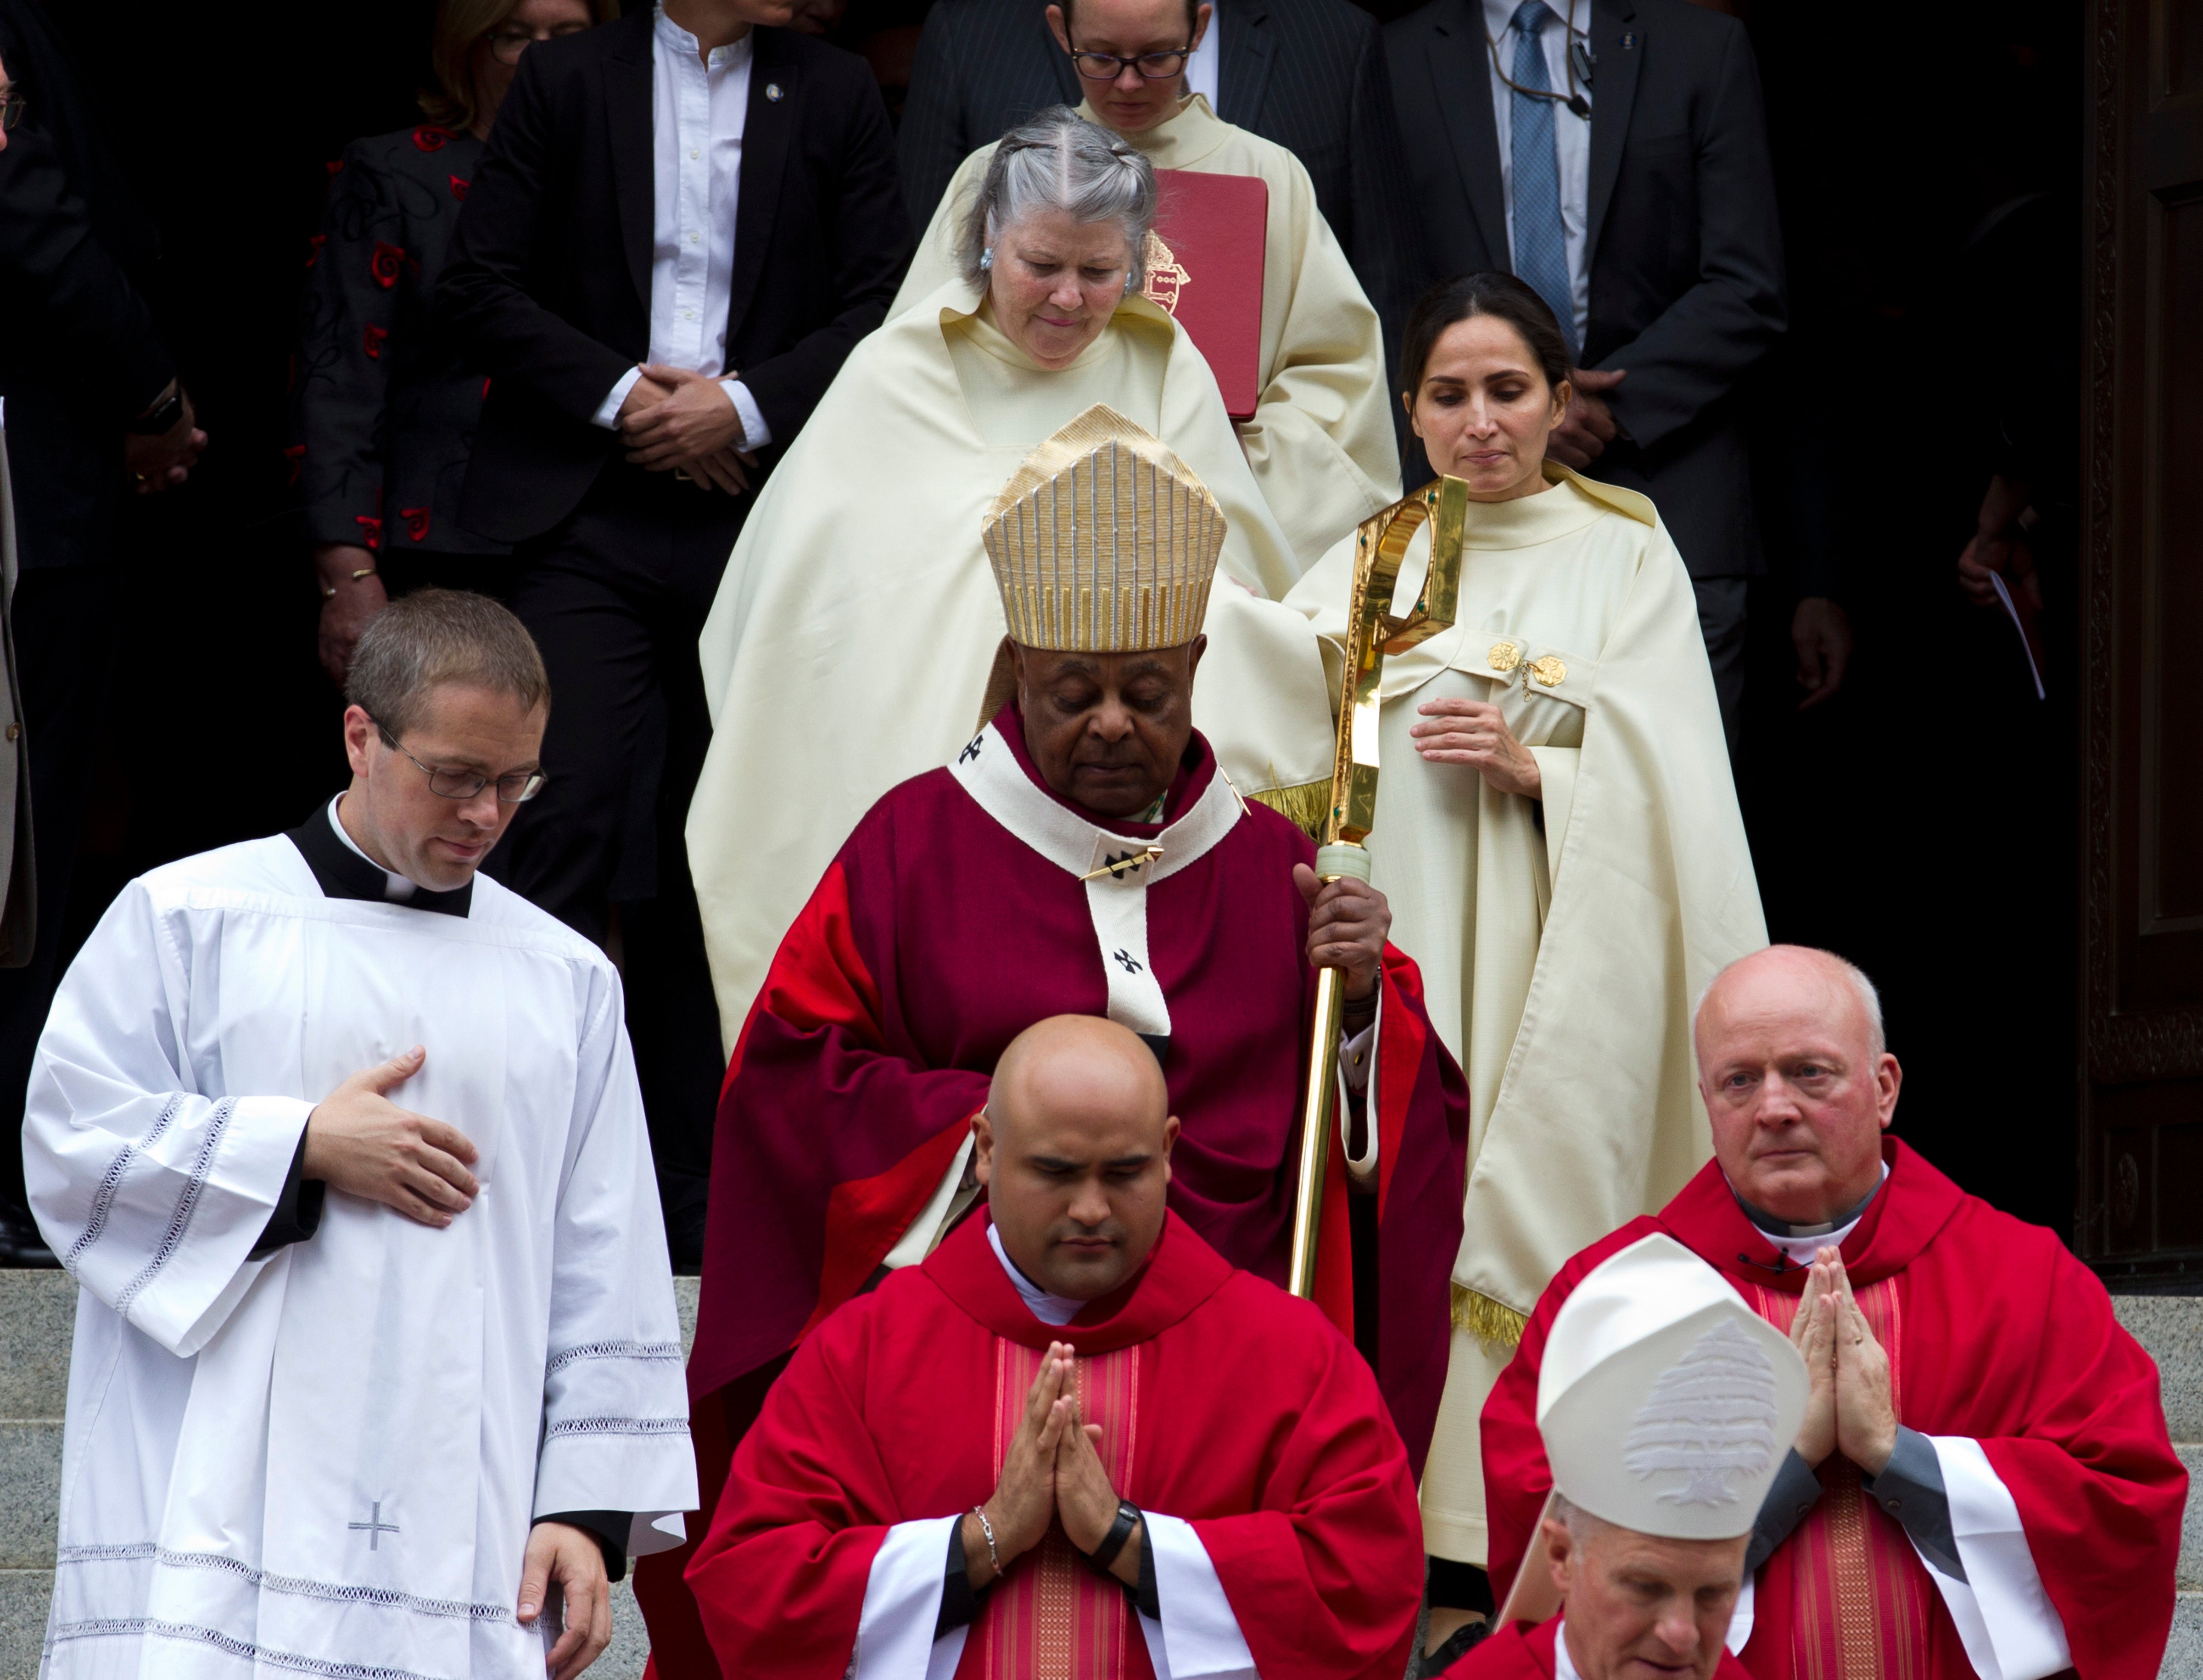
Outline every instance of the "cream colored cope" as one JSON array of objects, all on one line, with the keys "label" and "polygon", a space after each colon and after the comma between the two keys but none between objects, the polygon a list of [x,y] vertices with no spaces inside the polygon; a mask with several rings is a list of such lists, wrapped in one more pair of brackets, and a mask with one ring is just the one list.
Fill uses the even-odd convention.
[{"label": "cream colored cope", "polygon": [[[1710,1155],[1710,1135],[1694,1088],[1689,1013],[1696,993],[1725,963],[1767,942],[1689,578],[1649,500],[1547,465],[1548,489],[1514,502],[1470,504],[1457,627],[1385,663],[1379,731],[1382,768],[1370,851],[1398,945],[1420,965],[1430,1016],[1469,1081],[1472,1129],[1451,1368],[1422,1490],[1427,1546],[1433,1553],[1481,1565],[1486,1552],[1477,1418],[1531,1307],[1567,1259],[1632,1217],[1657,1210]],[[1409,734],[1420,703],[1445,696],[1497,703],[1540,766],[1543,802],[1495,792],[1473,768],[1424,762]],[[1337,547],[1291,592],[1333,650],[1344,630],[1352,545]],[[1403,593],[1420,571],[1421,536],[1403,569]]]},{"label": "cream colored cope", "polygon": [[[1269,187],[1258,374],[1260,400],[1254,418],[1237,427],[1249,465],[1294,555],[1296,575],[1366,517],[1401,496],[1398,460],[1379,321],[1320,209],[1306,169],[1287,149],[1217,118],[1197,94],[1152,130],[1119,136],[1161,169],[1259,176]],[[958,272],[956,244],[994,147],[991,144],[967,157],[936,209],[890,314],[898,315],[927,298]],[[1078,115],[1101,123],[1091,105],[1081,104]],[[1167,219],[1157,229],[1167,242]]]},{"label": "cream colored cope", "polygon": [[1279,599],[1296,573],[1294,557],[1243,460],[1205,362],[1166,314],[1140,298],[1125,300],[1093,344],[1064,370],[1045,371],[994,326],[977,289],[954,280],[860,343],[762,492],[735,546],[699,647],[716,730],[688,822],[688,840],[726,1044],[732,1046],[782,937],[851,829],[872,803],[901,781],[945,764],[975,731],[1007,620],[982,539],[989,510],[1034,447],[1098,403],[1155,437],[1213,496],[1225,530],[1203,628],[1210,640],[1195,692],[1194,716],[1238,790],[1251,796],[1327,781],[1332,747],[1321,658],[1313,626]]}]

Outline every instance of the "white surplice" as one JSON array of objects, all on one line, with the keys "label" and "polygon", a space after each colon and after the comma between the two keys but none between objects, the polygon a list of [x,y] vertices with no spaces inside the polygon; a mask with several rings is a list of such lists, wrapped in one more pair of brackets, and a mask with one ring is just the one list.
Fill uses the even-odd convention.
[{"label": "white surplice", "polygon": [[[632,1512],[631,1552],[674,1547],[697,1500],[675,1300],[617,976],[596,948],[490,879],[477,876],[467,916],[326,896],[292,841],[279,836],[179,861],[127,887],[68,971],[39,1047],[25,1123],[27,1181],[40,1228],[80,1285],[46,1676],[226,1680],[261,1672],[540,1680],[545,1636],[515,1619],[520,1565],[533,1518],[567,1512]],[[419,1043],[427,1063],[391,1099],[458,1127],[479,1148],[477,1200],[440,1231],[333,1189],[314,1235],[251,1260],[284,1186],[310,1109],[346,1077]]]}]

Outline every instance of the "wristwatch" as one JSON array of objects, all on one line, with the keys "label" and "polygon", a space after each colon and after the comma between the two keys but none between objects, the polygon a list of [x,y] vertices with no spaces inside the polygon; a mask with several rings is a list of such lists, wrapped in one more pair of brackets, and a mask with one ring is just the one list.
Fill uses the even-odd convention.
[{"label": "wristwatch", "polygon": [[1139,1508],[1129,1500],[1120,1499],[1114,1521],[1107,1532],[1092,1552],[1084,1554],[1086,1563],[1097,1572],[1107,1573],[1143,1517]]},{"label": "wristwatch", "polygon": [[139,417],[127,423],[125,430],[130,434],[142,436],[162,436],[172,430],[182,417],[186,402],[180,386],[175,386],[164,400]]}]

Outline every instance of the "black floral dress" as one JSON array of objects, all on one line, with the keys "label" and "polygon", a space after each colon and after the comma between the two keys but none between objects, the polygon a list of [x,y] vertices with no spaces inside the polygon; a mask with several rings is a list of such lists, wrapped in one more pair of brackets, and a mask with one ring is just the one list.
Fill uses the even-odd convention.
[{"label": "black floral dress", "polygon": [[[457,519],[461,488],[487,383],[435,327],[433,294],[482,144],[470,133],[428,125],[352,143],[334,170],[322,229],[311,241],[299,339],[292,373],[292,416],[287,455],[304,534],[310,545],[356,544],[383,556],[503,556],[507,547],[465,530]],[[468,582],[462,567],[441,569],[437,582]]]}]

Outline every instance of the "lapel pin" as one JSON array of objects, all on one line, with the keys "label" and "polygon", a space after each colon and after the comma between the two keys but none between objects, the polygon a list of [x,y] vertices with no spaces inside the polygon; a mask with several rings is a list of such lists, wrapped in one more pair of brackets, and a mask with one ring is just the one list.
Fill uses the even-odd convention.
[{"label": "lapel pin", "polygon": [[769,101],[777,103],[783,98],[783,91],[778,82],[771,82],[766,85],[765,91]]},{"label": "lapel pin", "polygon": [[1623,33],[1621,41],[1621,45],[1624,50],[1633,50],[1637,43],[1637,38],[1633,32]]}]

